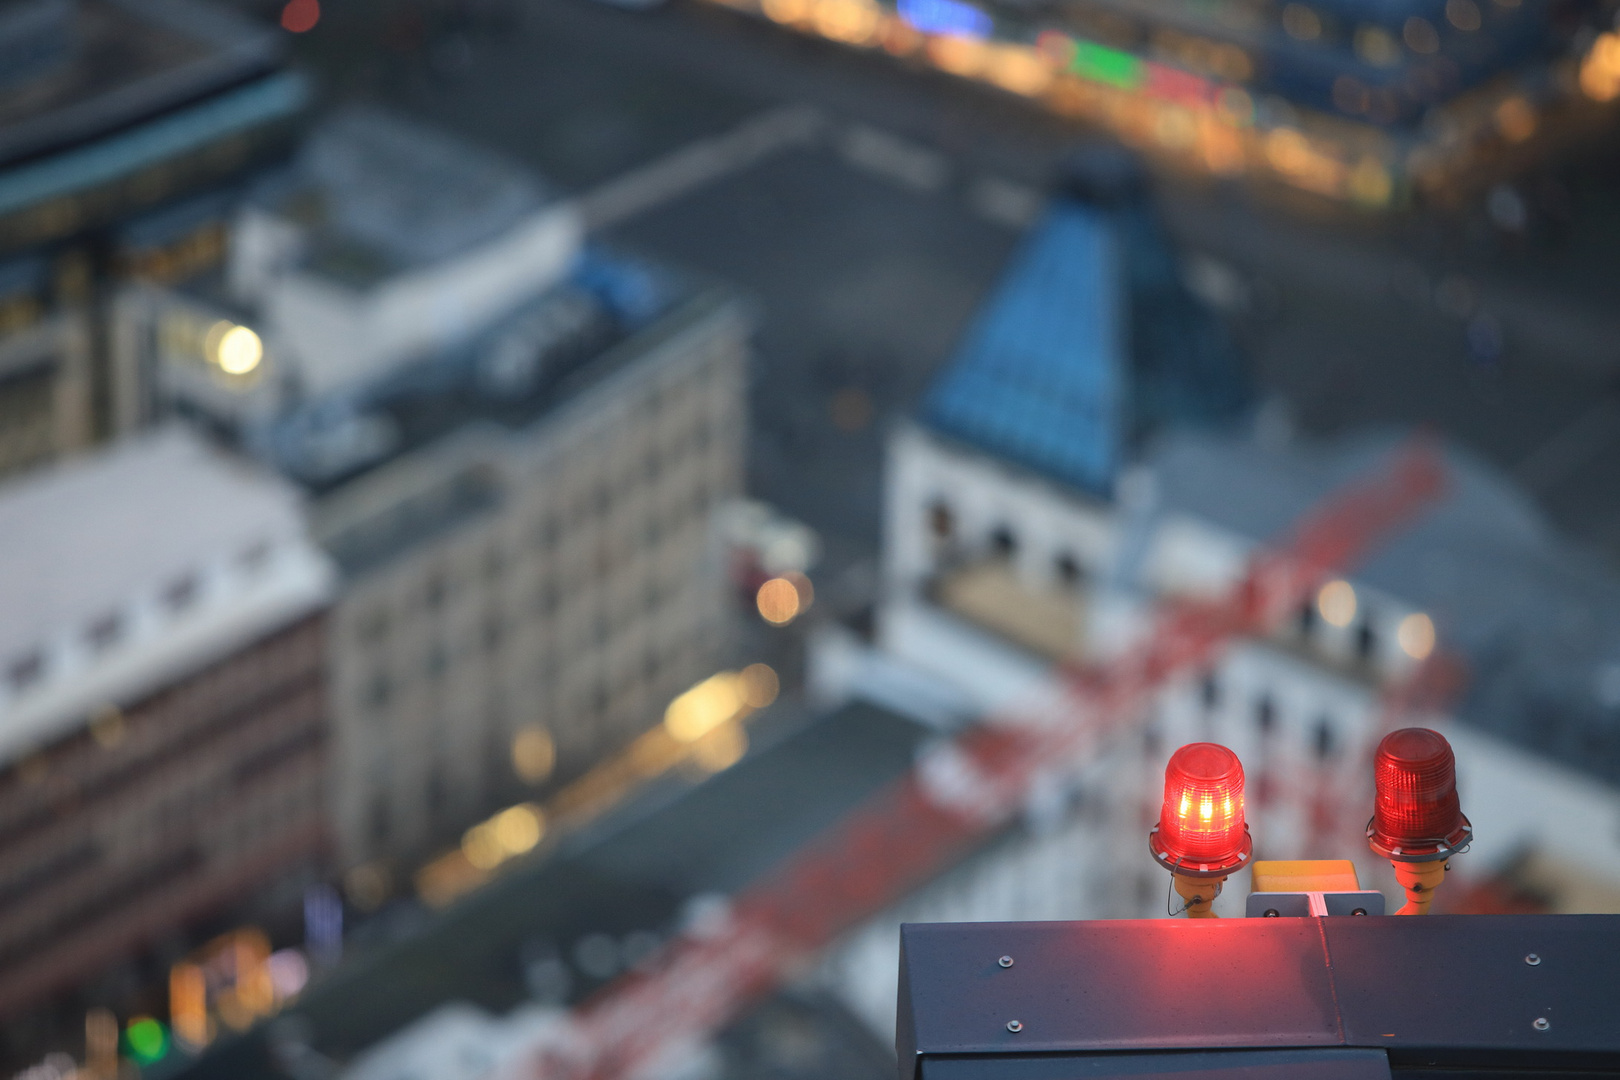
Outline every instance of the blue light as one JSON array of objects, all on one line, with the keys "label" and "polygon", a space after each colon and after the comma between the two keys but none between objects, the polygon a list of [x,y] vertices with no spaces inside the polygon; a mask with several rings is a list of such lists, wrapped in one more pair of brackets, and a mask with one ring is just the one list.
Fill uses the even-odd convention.
[{"label": "blue light", "polygon": [[898,0],[897,6],[900,16],[915,29],[928,33],[983,38],[988,36],[992,28],[992,21],[989,15],[975,7],[959,0]]}]

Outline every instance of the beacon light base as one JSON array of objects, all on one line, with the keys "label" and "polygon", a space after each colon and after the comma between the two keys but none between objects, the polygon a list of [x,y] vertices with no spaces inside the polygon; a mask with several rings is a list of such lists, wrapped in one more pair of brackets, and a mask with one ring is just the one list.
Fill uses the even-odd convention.
[{"label": "beacon light base", "polygon": [[1377,854],[1393,862],[1440,862],[1467,851],[1473,838],[1471,823],[1465,816],[1459,815],[1462,824],[1447,837],[1409,840],[1396,844],[1388,844],[1378,834],[1374,819],[1369,819],[1365,832],[1370,849]]},{"label": "beacon light base", "polygon": [[1160,828],[1156,825],[1150,832],[1148,838],[1149,851],[1157,863],[1177,876],[1198,879],[1223,879],[1247,866],[1253,854],[1253,842],[1246,823],[1240,847],[1230,858],[1217,862],[1207,862],[1176,855],[1165,850],[1160,841]]}]

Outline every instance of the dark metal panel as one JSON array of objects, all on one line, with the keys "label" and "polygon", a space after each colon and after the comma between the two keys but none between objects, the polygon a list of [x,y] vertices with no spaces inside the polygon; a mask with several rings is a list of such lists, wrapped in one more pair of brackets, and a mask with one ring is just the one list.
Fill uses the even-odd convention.
[{"label": "dark metal panel", "polygon": [[1620,1006],[1612,989],[1620,954],[1620,916],[1572,915],[1567,916],[1440,916],[1321,920],[1348,1042],[1354,1045],[1430,1050],[1523,1051],[1539,1056],[1620,1049]]},{"label": "dark metal panel", "polygon": [[1391,1080],[1387,1056],[1379,1050],[1325,1048],[1251,1051],[1187,1051],[1172,1053],[1110,1053],[1091,1055],[1068,1055],[924,1058],[921,1068],[921,1080],[1113,1080],[1118,1077],[1138,1080],[1248,1080]]},{"label": "dark metal panel", "polygon": [[[1319,925],[1315,919],[1206,921],[1128,920],[1095,922],[916,925],[903,926],[902,1002],[909,1002],[910,1017],[900,1018],[899,1029],[912,1033],[912,1044],[899,1046],[903,1058],[923,1054],[1339,1045],[1341,1041]],[[997,963],[1004,954],[1014,959],[1008,968]]]}]

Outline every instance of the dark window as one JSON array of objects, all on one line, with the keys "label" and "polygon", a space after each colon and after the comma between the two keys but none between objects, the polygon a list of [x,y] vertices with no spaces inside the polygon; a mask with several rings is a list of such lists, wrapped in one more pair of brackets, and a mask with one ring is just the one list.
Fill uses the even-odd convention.
[{"label": "dark window", "polygon": [[1081,566],[1072,554],[1066,552],[1058,555],[1055,560],[1054,567],[1059,582],[1065,587],[1072,588],[1078,585],[1083,581],[1085,576]]},{"label": "dark window", "polygon": [[1355,647],[1357,659],[1363,662],[1370,661],[1375,653],[1377,644],[1376,634],[1369,622],[1364,622],[1357,628],[1355,643]]},{"label": "dark window", "polygon": [[447,587],[443,574],[435,573],[427,581],[424,591],[424,602],[431,609],[436,609],[442,606],[446,598],[447,592]]},{"label": "dark window", "polygon": [[383,707],[391,700],[392,692],[391,682],[386,674],[379,672],[373,676],[368,685],[365,694],[367,704],[373,707]]},{"label": "dark window", "polygon": [[377,609],[367,614],[362,621],[359,630],[362,641],[372,644],[382,641],[389,635],[390,621],[387,611],[383,609]]},{"label": "dark window", "polygon": [[1309,639],[1314,632],[1317,616],[1315,602],[1309,600],[1301,606],[1297,618],[1298,633],[1302,638]]},{"label": "dark window", "polygon": [[1314,749],[1318,760],[1325,760],[1333,756],[1337,750],[1337,737],[1333,724],[1329,718],[1323,717],[1318,722],[1315,729],[1314,742]]},{"label": "dark window", "polygon": [[124,624],[121,615],[114,612],[99,619],[90,626],[87,636],[92,647],[98,651],[106,649],[116,643],[123,636]]},{"label": "dark window", "polygon": [[269,543],[261,541],[250,546],[241,553],[240,560],[243,566],[252,573],[262,569],[268,561],[270,553]]},{"label": "dark window", "polygon": [[1213,709],[1219,705],[1220,697],[1220,687],[1216,676],[1213,672],[1209,672],[1204,675],[1201,684],[1201,698],[1203,706],[1207,709]]},{"label": "dark window", "polygon": [[194,575],[187,575],[169,585],[165,592],[163,598],[166,605],[173,611],[183,611],[195,601],[198,590],[198,582]]},{"label": "dark window", "polygon": [[991,533],[991,548],[993,553],[997,558],[1010,559],[1016,554],[1018,546],[1017,538],[1008,526],[1000,526]]},{"label": "dark window", "polygon": [[954,516],[949,506],[942,501],[936,501],[930,507],[928,513],[929,526],[932,533],[940,539],[947,539],[952,536],[954,529]]},{"label": "dark window", "polygon": [[14,689],[21,690],[31,686],[42,677],[44,669],[43,655],[36,651],[13,662],[7,669],[7,678]]},{"label": "dark window", "polygon": [[1276,724],[1276,710],[1274,702],[1270,695],[1266,694],[1256,699],[1255,714],[1256,724],[1262,734],[1269,734],[1274,731]]}]

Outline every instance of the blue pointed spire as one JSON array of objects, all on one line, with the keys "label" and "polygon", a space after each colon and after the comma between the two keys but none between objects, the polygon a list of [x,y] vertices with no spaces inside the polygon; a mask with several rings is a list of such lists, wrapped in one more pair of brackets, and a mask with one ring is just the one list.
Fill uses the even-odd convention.
[{"label": "blue pointed spire", "polygon": [[1057,201],[1034,229],[924,401],[923,420],[936,430],[1095,494],[1109,495],[1128,431],[1125,316],[1116,237],[1107,216],[1081,203]]}]

